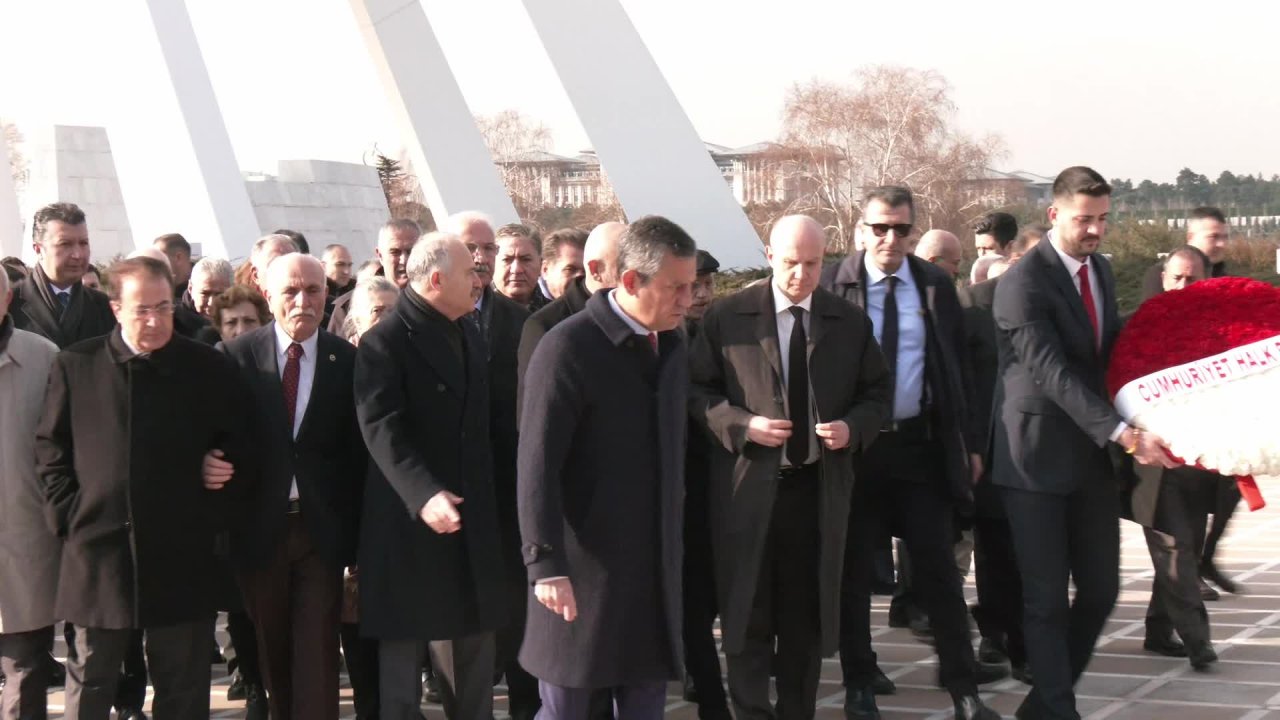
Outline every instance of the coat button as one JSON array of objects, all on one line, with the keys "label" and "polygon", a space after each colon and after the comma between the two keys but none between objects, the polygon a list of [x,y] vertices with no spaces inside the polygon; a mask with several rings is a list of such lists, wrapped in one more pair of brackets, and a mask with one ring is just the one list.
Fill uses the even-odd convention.
[{"label": "coat button", "polygon": [[437,392],[444,392],[446,387],[442,384],[437,384],[436,388]]},{"label": "coat button", "polygon": [[124,524],[124,528],[131,531],[132,525],[131,521],[126,521]]}]

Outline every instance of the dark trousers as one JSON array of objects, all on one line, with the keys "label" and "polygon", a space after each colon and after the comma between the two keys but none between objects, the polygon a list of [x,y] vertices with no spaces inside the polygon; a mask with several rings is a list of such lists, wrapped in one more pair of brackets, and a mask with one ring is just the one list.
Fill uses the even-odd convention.
[{"label": "dark trousers", "polygon": [[0,716],[6,720],[44,720],[47,716],[47,690],[52,670],[48,659],[53,647],[54,630],[52,625],[32,631],[0,634],[0,669],[3,673],[5,683],[0,702]]},{"label": "dark trousers", "polygon": [[441,695],[446,717],[450,720],[491,720],[493,709],[493,674],[496,656],[494,633],[486,632],[451,640],[425,642],[418,640],[379,640],[379,659],[381,708],[381,720],[421,720],[421,671],[425,652],[429,652],[431,661],[441,682]]},{"label": "dark trousers", "polygon": [[870,602],[874,552],[890,534],[902,537],[910,559],[910,585],[930,619],[940,663],[941,682],[955,694],[976,694],[973,652],[961,579],[956,569],[954,554],[953,504],[943,487],[942,449],[937,442],[898,432],[883,432],[857,463],[855,492],[849,519],[841,609],[840,657],[846,688],[860,688],[870,685],[878,661],[872,647],[870,631]]},{"label": "dark trousers", "polygon": [[[614,716],[617,720],[661,720],[664,715],[666,696],[666,682],[657,682],[648,684],[624,686],[613,688]],[[538,681],[542,705],[536,720],[588,720],[595,690],[579,688],[569,688]]]},{"label": "dark trousers", "polygon": [[[144,705],[148,680],[146,663],[143,648],[143,634],[141,630],[135,630],[124,659],[117,685],[114,707],[119,710],[128,710],[141,711]],[[63,634],[67,649],[69,663],[75,659],[77,644],[76,640],[77,634],[74,623],[66,622],[63,629]]]},{"label": "dark trousers", "polygon": [[262,568],[242,573],[240,577],[246,608],[255,625],[259,652],[271,715],[274,720],[338,720],[338,639],[342,584],[341,569],[330,564],[314,547],[300,512],[288,515],[286,536],[273,557]]},{"label": "dark trousers", "polygon": [[[819,531],[820,469],[814,464],[795,471],[780,474],[760,566],[752,609],[747,623],[743,651],[727,655],[729,693],[737,720],[809,720],[814,716],[821,661],[819,606]],[[770,669],[776,670],[777,711],[769,701]]]},{"label": "dark trousers", "polygon": [[1238,486],[1233,478],[1218,478],[1216,482],[1216,495],[1213,512],[1213,522],[1204,543],[1202,558],[1204,562],[1212,563],[1216,553],[1216,546],[1225,533],[1226,528],[1240,501],[1241,495]]},{"label": "dark trousers", "polygon": [[1204,546],[1207,509],[1213,506],[1217,488],[1212,485],[1217,479],[1205,473],[1180,469],[1163,472],[1154,520],[1155,528],[1143,528],[1155,572],[1155,577],[1146,617],[1147,634],[1151,637],[1164,638],[1174,629],[1188,646],[1198,646],[1210,643],[1208,615],[1199,588],[1200,549]]},{"label": "dark trousers", "polygon": [[1023,604],[1022,581],[1014,551],[1013,539],[1007,519],[1002,517],[974,517],[974,557],[977,603],[971,610],[982,637],[996,640],[1002,643],[1013,666],[1017,667],[1026,664],[1026,654],[1022,613]]},{"label": "dark trousers", "polygon": [[511,584],[507,591],[513,599],[513,618],[511,623],[496,633],[497,670],[505,676],[508,692],[508,708],[512,720],[532,720],[541,706],[537,680],[518,663],[518,654],[524,635],[527,617],[527,596],[530,591],[523,569]]},{"label": "dark trousers", "polygon": [[708,508],[705,503],[696,503],[686,501],[683,574],[683,604],[684,614],[682,626],[686,672],[697,694],[698,713],[700,720],[724,720],[730,718],[714,633],[714,623],[718,613]]},{"label": "dark trousers", "polygon": [[229,647],[234,650],[234,655],[228,661],[228,671],[238,672],[245,683],[259,687],[263,686],[256,632],[252,619],[244,611],[230,611],[227,617],[227,630],[230,642]]},{"label": "dark trousers", "polygon": [[[214,616],[206,619],[145,630],[145,648],[155,692],[152,704],[152,717],[156,720],[205,720],[209,717],[211,674],[209,658],[209,643],[214,631]],[[134,630],[77,627],[75,657],[68,659],[65,720],[107,720],[115,700],[120,668],[134,641]]]},{"label": "dark trousers", "polygon": [[[1073,720],[1080,718],[1075,706],[1074,685],[1089,663],[1098,637],[1116,601],[1119,588],[1119,496],[1111,478],[1106,456],[1099,451],[1097,477],[1066,496],[1001,487],[1023,583],[1024,627],[1028,657],[1036,683],[1022,706],[1031,717]],[[1069,586],[1073,581],[1076,591],[1074,602],[1069,599]]]},{"label": "dark trousers", "polygon": [[353,703],[357,720],[377,720],[380,716],[378,640],[370,638],[361,638],[358,623],[343,623],[341,627],[340,640],[353,696]]}]

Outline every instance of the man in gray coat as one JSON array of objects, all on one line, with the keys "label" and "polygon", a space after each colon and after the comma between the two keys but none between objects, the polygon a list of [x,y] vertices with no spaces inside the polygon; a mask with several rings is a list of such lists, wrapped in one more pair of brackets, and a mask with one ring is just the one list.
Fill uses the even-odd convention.
[{"label": "man in gray coat", "polygon": [[37,334],[17,329],[8,313],[12,292],[7,274],[0,273],[0,407],[4,407],[5,422],[0,423],[0,630],[0,663],[5,683],[0,705],[0,717],[46,718],[46,692],[52,667],[47,660],[53,644],[54,605],[59,571],[60,541],[44,524],[42,499],[37,485],[34,455],[35,429],[43,408],[44,391],[57,346]]}]

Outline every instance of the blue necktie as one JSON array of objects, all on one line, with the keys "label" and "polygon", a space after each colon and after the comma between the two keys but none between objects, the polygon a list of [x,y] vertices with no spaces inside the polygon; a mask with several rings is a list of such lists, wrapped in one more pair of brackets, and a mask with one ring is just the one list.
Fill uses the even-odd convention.
[{"label": "blue necktie", "polygon": [[70,292],[68,291],[59,291],[56,295],[60,310],[59,311],[59,316],[65,313],[71,301]]}]

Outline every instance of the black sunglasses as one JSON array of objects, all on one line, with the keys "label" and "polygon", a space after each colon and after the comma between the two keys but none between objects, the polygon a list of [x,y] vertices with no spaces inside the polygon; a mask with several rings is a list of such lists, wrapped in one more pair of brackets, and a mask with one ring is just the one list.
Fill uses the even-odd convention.
[{"label": "black sunglasses", "polygon": [[875,223],[865,225],[870,229],[876,237],[885,237],[891,229],[897,237],[904,237],[911,233],[913,225],[909,223],[899,224]]}]

